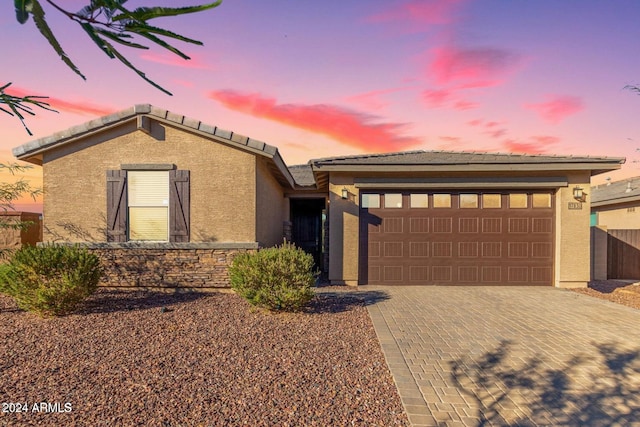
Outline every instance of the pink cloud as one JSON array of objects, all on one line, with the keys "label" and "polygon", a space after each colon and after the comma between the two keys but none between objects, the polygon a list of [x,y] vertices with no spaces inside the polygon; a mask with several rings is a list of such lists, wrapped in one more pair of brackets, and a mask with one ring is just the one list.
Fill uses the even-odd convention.
[{"label": "pink cloud", "polygon": [[450,108],[461,111],[477,108],[479,104],[469,100],[464,91],[486,88],[501,84],[509,73],[514,70],[519,61],[518,55],[505,50],[494,48],[460,48],[453,46],[443,46],[430,50],[431,61],[427,66],[426,77],[436,86],[423,91],[422,96],[428,108]]},{"label": "pink cloud", "polygon": [[[77,114],[92,116],[102,116],[110,114],[118,110],[116,108],[105,106],[81,100],[71,101],[53,97],[48,97],[42,100],[50,105],[50,108],[60,111],[64,111]],[[33,91],[19,87],[12,86],[8,89],[7,93],[18,97],[35,96],[38,94]]]},{"label": "pink cloud", "polygon": [[479,104],[474,102],[462,100],[461,100],[454,102],[453,108],[460,111],[468,110],[478,108]]},{"label": "pink cloud", "polygon": [[546,102],[535,104],[526,104],[524,107],[536,112],[545,120],[552,123],[558,123],[568,117],[581,111],[585,108],[581,97],[557,95],[549,95]]},{"label": "pink cloud", "polygon": [[486,134],[492,138],[497,139],[501,138],[507,134],[507,129],[503,129],[505,128],[501,129],[492,130],[484,132]]},{"label": "pink cloud", "polygon": [[191,88],[195,86],[194,82],[180,79],[174,79],[173,81],[177,84],[182,86],[184,87]]},{"label": "pink cloud", "polygon": [[512,139],[508,139],[503,142],[504,147],[510,152],[514,152],[532,154],[544,154],[548,152],[550,147],[557,144],[560,140],[559,138],[552,136],[532,136],[526,141],[519,141]]},{"label": "pink cloud", "polygon": [[140,55],[140,58],[151,62],[160,63],[160,64],[178,67],[194,69],[201,69],[212,70],[213,66],[207,64],[202,61],[199,55],[195,55],[191,54],[188,56],[192,59],[186,60],[172,53],[162,53],[162,54],[151,52],[146,52]]},{"label": "pink cloud", "polygon": [[402,87],[398,88],[375,90],[364,93],[351,96],[345,99],[348,102],[362,106],[368,110],[377,111],[384,109],[390,103],[380,99],[385,95],[386,95],[408,89],[407,87]]},{"label": "pink cloud", "polygon": [[475,120],[468,121],[467,124],[471,126],[475,127],[479,126],[483,124],[483,120],[481,119],[473,119]]},{"label": "pink cloud", "polygon": [[452,22],[454,13],[458,4],[463,2],[460,0],[410,0],[399,5],[395,5],[380,13],[368,17],[366,21],[373,22],[382,22],[399,21],[403,23],[403,29],[407,30],[416,31],[425,30],[425,25],[438,24],[448,24]]},{"label": "pink cloud", "polygon": [[453,99],[454,93],[452,90],[444,89],[427,89],[422,92],[423,98],[429,107],[434,108],[438,108],[443,106]]},{"label": "pink cloud", "polygon": [[336,106],[323,104],[308,105],[298,104],[277,104],[275,99],[265,97],[259,94],[245,94],[230,90],[210,91],[207,96],[230,109],[243,112],[259,118],[264,118],[326,136],[353,147],[380,152],[400,150],[422,143],[420,138],[400,135],[406,127],[405,123],[371,123],[376,117]]},{"label": "pink cloud", "polygon": [[448,85],[453,84],[462,89],[494,86],[501,83],[506,73],[514,68],[519,61],[518,55],[498,48],[471,48],[463,49],[451,46],[445,46],[433,50],[433,59],[428,68],[428,74],[438,85]]},{"label": "pink cloud", "polygon": [[449,143],[459,143],[461,140],[461,138],[459,137],[445,136],[441,136],[439,137],[438,137],[441,141]]}]

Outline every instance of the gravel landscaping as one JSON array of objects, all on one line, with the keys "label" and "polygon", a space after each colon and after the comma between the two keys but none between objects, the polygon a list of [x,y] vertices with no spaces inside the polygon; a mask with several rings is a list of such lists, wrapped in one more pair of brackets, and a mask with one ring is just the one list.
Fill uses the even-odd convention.
[{"label": "gravel landscaping", "polygon": [[590,283],[588,288],[576,288],[570,290],[583,294],[606,300],[634,308],[640,309],[640,284],[631,281],[610,280],[606,281],[594,281]]},{"label": "gravel landscaping", "polygon": [[407,426],[408,422],[379,345],[360,292],[321,292],[315,297],[309,310],[303,313],[274,314],[254,309],[238,296],[228,293],[187,293],[175,294],[100,289],[87,303],[80,313],[62,318],[44,319],[18,310],[11,299],[0,295],[0,329],[2,336],[0,347],[0,426],[134,426],[301,426]]}]

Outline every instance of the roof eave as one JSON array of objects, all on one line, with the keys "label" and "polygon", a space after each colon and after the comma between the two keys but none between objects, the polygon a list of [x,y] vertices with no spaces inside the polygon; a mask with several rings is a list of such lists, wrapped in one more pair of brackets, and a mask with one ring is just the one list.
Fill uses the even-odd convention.
[{"label": "roof eave", "polygon": [[640,201],[640,195],[633,195],[633,196],[613,198],[604,200],[594,201],[592,199],[591,206],[594,207],[599,207],[613,205],[621,204]]},{"label": "roof eave", "polygon": [[592,175],[613,171],[619,169],[624,159],[612,158],[611,161],[605,161],[577,163],[566,162],[564,163],[512,163],[440,164],[360,164],[349,164],[331,165],[314,163],[312,166],[314,172],[440,172],[445,171],[460,172],[527,171],[553,171],[564,170],[569,171],[576,170],[590,170]]}]

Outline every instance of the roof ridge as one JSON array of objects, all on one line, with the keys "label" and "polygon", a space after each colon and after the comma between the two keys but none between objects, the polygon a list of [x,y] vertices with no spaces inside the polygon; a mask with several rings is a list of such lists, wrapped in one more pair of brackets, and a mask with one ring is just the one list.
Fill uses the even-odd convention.
[{"label": "roof ridge", "polygon": [[255,139],[213,125],[209,125],[198,120],[157,107],[148,104],[136,104],[132,107],[117,111],[113,113],[93,119],[47,136],[35,139],[12,149],[12,154],[17,157],[33,151],[38,151],[68,140],[100,129],[141,114],[149,115],[214,136],[261,151],[273,156],[278,152],[277,147]]}]

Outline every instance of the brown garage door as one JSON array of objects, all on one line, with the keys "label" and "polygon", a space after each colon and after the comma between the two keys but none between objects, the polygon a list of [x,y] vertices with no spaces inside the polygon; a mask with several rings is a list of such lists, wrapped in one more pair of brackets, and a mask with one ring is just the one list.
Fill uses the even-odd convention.
[{"label": "brown garage door", "polygon": [[553,277],[554,206],[551,192],[464,193],[440,192],[423,193],[391,192],[362,193],[360,207],[360,284],[437,285],[552,285]]}]

